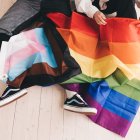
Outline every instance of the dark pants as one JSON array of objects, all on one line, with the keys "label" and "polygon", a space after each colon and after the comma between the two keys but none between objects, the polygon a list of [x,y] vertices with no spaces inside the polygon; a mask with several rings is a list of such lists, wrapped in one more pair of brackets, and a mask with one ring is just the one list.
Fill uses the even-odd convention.
[{"label": "dark pants", "polygon": [[70,0],[42,0],[41,5],[41,11],[43,14],[46,13],[55,12],[59,12],[64,14],[68,16],[72,15],[71,14],[71,11]]},{"label": "dark pants", "polygon": [[0,47],[2,43],[2,41],[8,41],[10,38],[10,36],[4,33],[0,33]]},{"label": "dark pants", "polygon": [[7,40],[11,37],[10,36],[17,34],[21,31],[28,27],[29,26],[36,20],[39,13],[40,7],[40,0],[17,0],[14,4],[5,14],[0,20],[0,47],[2,41],[9,41]]},{"label": "dark pants", "polygon": [[[100,10],[105,14],[110,14],[114,12],[117,12],[117,17],[122,17],[131,18],[135,18],[136,20],[137,16],[135,8],[135,1],[133,0],[108,0],[110,1],[106,3],[107,5],[107,9],[103,10]],[[93,3],[93,5],[94,5],[100,9],[99,6],[99,0],[95,0]]]}]

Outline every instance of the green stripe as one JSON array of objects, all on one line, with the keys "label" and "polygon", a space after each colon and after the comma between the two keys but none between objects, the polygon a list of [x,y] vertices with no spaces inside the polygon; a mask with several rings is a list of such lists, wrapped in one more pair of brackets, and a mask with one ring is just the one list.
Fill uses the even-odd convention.
[{"label": "green stripe", "polygon": [[62,84],[75,83],[92,83],[98,81],[104,80],[108,83],[110,88],[126,96],[135,100],[140,101],[140,81],[136,79],[130,80],[118,69],[113,73],[113,74],[104,79],[94,78],[87,76],[83,74],[78,74],[80,75],[75,76],[68,80],[62,83]]},{"label": "green stripe", "polygon": [[105,79],[105,80],[109,85],[110,88],[114,90],[119,92],[119,93],[123,94],[128,97],[138,101],[140,101],[140,81],[136,79],[130,80],[127,79],[124,75],[120,77],[118,76],[117,78],[117,75],[121,75],[123,73],[120,71],[118,71],[117,74],[116,73],[114,77],[114,73],[110,76]]},{"label": "green stripe", "polygon": [[122,85],[128,82],[129,80],[125,75],[123,72],[118,69],[116,69],[116,70],[112,75],[120,85]]},{"label": "green stripe", "polygon": [[84,75],[85,74],[80,74],[78,75],[73,77],[68,80],[63,82],[62,84],[75,83],[92,83],[97,81],[101,81],[102,80],[98,78],[94,78]]}]

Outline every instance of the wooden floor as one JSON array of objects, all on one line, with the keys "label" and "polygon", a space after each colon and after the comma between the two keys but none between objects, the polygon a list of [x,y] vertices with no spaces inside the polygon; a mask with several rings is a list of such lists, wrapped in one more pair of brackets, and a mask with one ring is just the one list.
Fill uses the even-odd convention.
[{"label": "wooden floor", "polygon": [[[56,85],[45,88],[39,87],[38,86],[30,88],[28,94],[14,102],[4,107],[0,108],[0,140],[138,140],[140,137],[140,110],[138,113],[125,139],[91,122],[86,116],[66,111],[63,110],[63,105],[65,93],[63,89],[60,86]],[[14,0],[0,0],[0,16],[13,4]]]}]

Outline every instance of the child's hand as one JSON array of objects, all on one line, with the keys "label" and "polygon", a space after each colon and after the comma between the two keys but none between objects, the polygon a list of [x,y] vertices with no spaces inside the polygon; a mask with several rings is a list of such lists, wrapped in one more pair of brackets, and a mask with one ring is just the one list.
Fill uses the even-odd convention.
[{"label": "child's hand", "polygon": [[95,20],[97,24],[102,25],[106,25],[108,23],[104,20],[106,20],[106,18],[104,14],[102,12],[98,11],[94,14],[93,18],[95,19]]}]

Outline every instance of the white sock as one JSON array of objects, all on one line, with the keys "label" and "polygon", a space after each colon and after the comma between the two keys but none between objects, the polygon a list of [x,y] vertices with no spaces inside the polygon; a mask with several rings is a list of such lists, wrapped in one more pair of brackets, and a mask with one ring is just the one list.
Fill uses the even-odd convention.
[{"label": "white sock", "polygon": [[69,99],[71,98],[76,94],[78,93],[73,91],[67,90],[65,90],[67,95],[68,100]]}]

